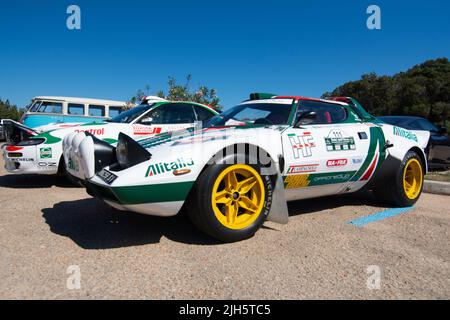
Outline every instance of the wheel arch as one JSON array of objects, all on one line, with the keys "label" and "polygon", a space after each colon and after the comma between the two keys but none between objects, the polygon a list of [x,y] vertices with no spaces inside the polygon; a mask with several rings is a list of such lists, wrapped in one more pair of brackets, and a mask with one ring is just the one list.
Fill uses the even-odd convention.
[{"label": "wheel arch", "polygon": [[428,166],[425,153],[424,152],[422,149],[416,146],[414,146],[408,150],[408,152],[412,151],[418,154],[420,158],[422,165],[424,169],[424,173],[425,175],[428,171]]},{"label": "wheel arch", "polygon": [[262,164],[265,168],[269,169],[269,174],[275,183],[279,173],[282,173],[284,164],[284,159],[282,155],[280,155],[276,158],[264,148],[250,143],[234,143],[220,149],[207,161],[199,173],[200,176],[207,168],[213,164],[222,163],[227,163],[232,160],[233,157],[237,164],[243,158],[239,158],[239,156],[249,157],[249,161],[255,161],[260,164]]}]

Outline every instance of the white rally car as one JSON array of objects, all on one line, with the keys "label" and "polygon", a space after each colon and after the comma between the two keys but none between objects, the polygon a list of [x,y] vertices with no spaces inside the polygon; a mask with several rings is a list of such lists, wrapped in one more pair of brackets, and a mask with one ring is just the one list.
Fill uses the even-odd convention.
[{"label": "white rally car", "polygon": [[137,142],[122,133],[116,148],[102,149],[102,141],[84,134],[72,134],[64,140],[64,153],[66,161],[73,164],[69,170],[70,174],[84,180],[89,193],[118,209],[160,216],[174,216],[184,207],[195,225],[204,232],[223,241],[236,241],[250,237],[259,229],[266,219],[282,223],[288,220],[287,201],[355,192],[364,188],[374,191],[378,198],[398,206],[411,206],[417,201],[422,191],[423,175],[427,171],[424,150],[430,135],[424,131],[411,131],[381,123],[365,111],[353,98],[336,98],[332,100],[312,99],[294,96],[275,96],[268,94],[252,94],[251,99],[212,118],[204,129],[160,135]]},{"label": "white rally car", "polygon": [[97,137],[109,145],[117,142],[118,135],[122,132],[136,139],[155,135],[161,133],[192,127],[198,123],[209,119],[218,114],[215,110],[208,106],[191,102],[173,102],[151,97],[144,100],[142,104],[118,115],[108,122],[100,122],[84,124],[57,124],[64,127],[59,129],[41,132],[33,130],[11,120],[3,120],[3,125],[9,142],[2,147],[6,170],[11,173],[22,174],[55,174],[65,171],[62,149],[62,139],[70,133],[77,133],[84,132]]}]

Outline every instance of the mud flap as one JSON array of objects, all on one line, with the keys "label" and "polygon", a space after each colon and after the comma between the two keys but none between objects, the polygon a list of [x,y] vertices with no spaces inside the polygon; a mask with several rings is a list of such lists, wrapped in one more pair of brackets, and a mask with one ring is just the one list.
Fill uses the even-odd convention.
[{"label": "mud flap", "polygon": [[281,173],[278,173],[273,195],[272,203],[270,212],[266,220],[276,223],[283,224],[287,224],[289,220],[289,216],[287,203],[285,193],[284,184]]}]

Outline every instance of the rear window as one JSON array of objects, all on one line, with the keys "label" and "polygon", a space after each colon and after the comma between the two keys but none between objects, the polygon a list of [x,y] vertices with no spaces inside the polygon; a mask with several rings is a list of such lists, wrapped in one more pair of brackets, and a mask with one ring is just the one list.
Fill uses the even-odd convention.
[{"label": "rear window", "polygon": [[110,106],[109,109],[109,117],[113,118],[114,117],[115,117],[121,113],[122,111],[122,107],[118,106]]},{"label": "rear window", "polygon": [[84,105],[82,104],[73,104],[69,103],[68,106],[68,114],[73,115],[84,115]]},{"label": "rear window", "polygon": [[43,101],[45,102],[42,102],[37,111],[37,112],[48,113],[62,114],[62,103],[53,102],[47,101]]},{"label": "rear window", "polygon": [[105,117],[105,106],[101,105],[89,105],[89,116]]}]

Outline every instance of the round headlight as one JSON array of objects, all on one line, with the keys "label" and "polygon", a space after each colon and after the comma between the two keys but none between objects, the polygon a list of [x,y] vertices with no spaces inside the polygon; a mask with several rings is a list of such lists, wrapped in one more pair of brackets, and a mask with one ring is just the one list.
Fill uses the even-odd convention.
[{"label": "round headlight", "polygon": [[116,154],[117,160],[119,164],[122,168],[126,168],[128,165],[128,148],[126,140],[119,140],[119,141],[116,148]]}]

